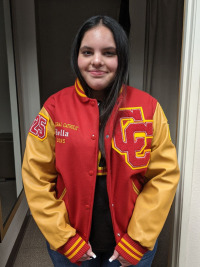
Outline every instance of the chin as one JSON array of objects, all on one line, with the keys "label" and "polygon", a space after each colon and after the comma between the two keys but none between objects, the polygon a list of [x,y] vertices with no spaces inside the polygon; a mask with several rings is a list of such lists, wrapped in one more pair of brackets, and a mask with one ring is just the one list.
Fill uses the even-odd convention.
[{"label": "chin", "polygon": [[106,89],[109,85],[108,83],[90,83],[89,86],[91,89],[96,90],[102,90]]}]

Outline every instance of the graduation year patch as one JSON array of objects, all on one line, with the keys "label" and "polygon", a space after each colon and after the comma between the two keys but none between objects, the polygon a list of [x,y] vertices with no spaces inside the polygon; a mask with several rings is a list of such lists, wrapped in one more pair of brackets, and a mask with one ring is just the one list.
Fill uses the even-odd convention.
[{"label": "graduation year patch", "polygon": [[142,107],[132,107],[128,108],[120,108],[117,117],[115,133],[114,137],[112,141],[112,145],[113,149],[117,151],[120,155],[124,156],[124,159],[131,169],[139,169],[146,168],[148,164],[150,159],[151,145],[151,141],[153,137],[153,120],[145,120],[145,119]]},{"label": "graduation year patch", "polygon": [[42,141],[43,140],[47,137],[47,127],[49,119],[49,118],[44,115],[39,113],[33,122],[30,128],[29,133],[30,134],[35,137]]}]

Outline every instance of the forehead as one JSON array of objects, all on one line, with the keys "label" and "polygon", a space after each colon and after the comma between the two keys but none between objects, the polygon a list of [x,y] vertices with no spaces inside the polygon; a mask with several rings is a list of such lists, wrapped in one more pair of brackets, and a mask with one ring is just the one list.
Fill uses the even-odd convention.
[{"label": "forehead", "polygon": [[108,28],[102,25],[100,25],[91,29],[86,32],[85,33],[81,42],[81,46],[86,46],[84,45],[91,46],[98,45],[111,46],[116,47],[115,41],[112,32]]}]

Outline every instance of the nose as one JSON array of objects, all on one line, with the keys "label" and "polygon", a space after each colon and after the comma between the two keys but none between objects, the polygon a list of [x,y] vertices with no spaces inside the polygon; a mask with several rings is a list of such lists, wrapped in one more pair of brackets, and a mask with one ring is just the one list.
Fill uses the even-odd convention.
[{"label": "nose", "polygon": [[93,56],[91,63],[92,65],[97,67],[98,66],[102,66],[103,64],[103,60],[101,55],[99,54],[101,53],[95,53]]}]

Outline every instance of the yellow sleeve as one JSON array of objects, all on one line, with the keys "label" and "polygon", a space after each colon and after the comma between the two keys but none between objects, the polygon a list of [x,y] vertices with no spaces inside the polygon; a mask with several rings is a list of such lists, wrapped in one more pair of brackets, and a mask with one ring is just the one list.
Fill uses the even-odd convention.
[{"label": "yellow sleeve", "polygon": [[161,106],[157,104],[153,120],[154,135],[153,135],[151,156],[147,171],[145,175],[147,179],[147,183],[145,185],[136,202],[135,208],[127,230],[128,235],[134,240],[139,242],[142,246],[152,250],[157,239],[162,229],[168,214],[175,195],[176,189],[179,179],[179,170],[177,161],[176,150],[171,140],[170,135],[169,126],[166,118]]},{"label": "yellow sleeve", "polygon": [[52,249],[57,249],[65,244],[69,238],[76,235],[76,230],[70,226],[67,211],[64,202],[56,198],[55,186],[57,175],[55,164],[55,135],[54,124],[44,106],[36,118],[31,127],[28,135],[27,140],[22,169],[22,174],[25,191],[28,203],[32,214],[38,226],[45,237],[51,245]]}]

